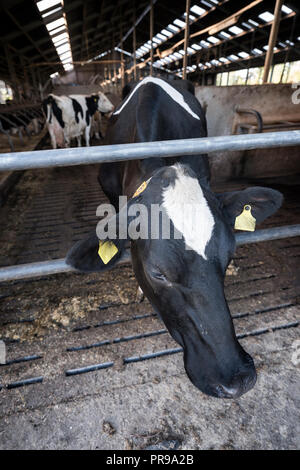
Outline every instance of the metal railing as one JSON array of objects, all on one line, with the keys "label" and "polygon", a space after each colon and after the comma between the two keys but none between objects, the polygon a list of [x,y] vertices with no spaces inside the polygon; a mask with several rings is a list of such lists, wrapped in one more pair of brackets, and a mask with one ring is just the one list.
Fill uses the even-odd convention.
[{"label": "metal railing", "polygon": [[275,132],[264,134],[251,134],[189,139],[150,142],[140,143],[97,146],[82,148],[82,147],[63,149],[42,150],[33,152],[21,152],[0,154],[0,171],[69,166],[140,159],[167,157],[173,157],[185,155],[194,155],[205,154],[216,152],[246,150],[300,145],[300,130],[293,130],[295,131]]},{"label": "metal railing", "polygon": [[[186,155],[197,155],[215,152],[245,150],[300,145],[300,130],[283,132],[276,132],[264,134],[235,135],[216,137],[153,142],[104,146],[98,147],[74,148],[0,154],[0,171],[68,166],[138,159],[181,156]],[[54,260],[0,268],[0,282],[55,274],[67,272],[74,272],[75,270],[66,264],[64,259]],[[300,224],[261,230],[250,233],[242,233],[236,234],[237,245],[290,237],[300,236]],[[130,258],[127,252],[119,263],[129,262]]]}]

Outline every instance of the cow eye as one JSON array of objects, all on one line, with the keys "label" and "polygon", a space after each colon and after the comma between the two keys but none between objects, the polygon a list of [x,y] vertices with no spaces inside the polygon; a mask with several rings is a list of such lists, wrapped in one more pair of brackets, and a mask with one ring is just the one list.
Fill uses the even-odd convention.
[{"label": "cow eye", "polygon": [[157,271],[153,271],[151,274],[153,278],[154,278],[160,281],[165,281],[166,283],[167,279],[162,273]]}]

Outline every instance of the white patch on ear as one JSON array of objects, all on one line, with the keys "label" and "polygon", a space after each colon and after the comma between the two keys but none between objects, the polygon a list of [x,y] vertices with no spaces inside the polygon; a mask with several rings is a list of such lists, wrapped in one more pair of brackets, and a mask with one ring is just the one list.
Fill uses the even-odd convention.
[{"label": "white patch on ear", "polygon": [[159,86],[179,105],[187,111],[190,115],[196,119],[200,120],[200,118],[190,107],[185,101],[182,94],[174,88],[169,84],[163,80],[155,77],[146,77],[136,86],[125,101],[120,108],[113,113],[113,115],[120,114],[123,109],[127,104],[138,89],[143,85],[149,83],[153,83]]},{"label": "white patch on ear", "polygon": [[187,249],[192,249],[205,259],[207,259],[205,252],[206,246],[211,238],[214,226],[214,219],[197,178],[192,177],[184,173],[184,168],[179,163],[173,166],[176,171],[177,176],[174,187],[171,185],[163,191],[163,205],[169,217],[172,221],[176,229],[183,235]]}]

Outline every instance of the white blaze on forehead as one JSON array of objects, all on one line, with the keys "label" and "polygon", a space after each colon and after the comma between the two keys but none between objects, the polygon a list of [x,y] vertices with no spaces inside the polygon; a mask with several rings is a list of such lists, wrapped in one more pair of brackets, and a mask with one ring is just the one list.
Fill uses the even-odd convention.
[{"label": "white blaze on forehead", "polygon": [[138,89],[143,85],[149,83],[153,83],[159,86],[179,105],[187,111],[190,115],[196,119],[200,120],[200,117],[194,112],[192,110],[189,105],[185,102],[184,98],[181,93],[174,88],[169,84],[163,80],[155,77],[146,77],[136,86],[122,105],[118,110],[113,113],[115,115],[119,114],[124,108]]},{"label": "white blaze on forehead", "polygon": [[184,173],[184,167],[178,164],[173,166],[176,171],[175,185],[171,185],[163,191],[163,205],[169,217],[178,231],[183,235],[187,249],[192,249],[205,259],[207,259],[205,252],[206,246],[211,238],[214,226],[214,219],[197,178],[192,177]]}]

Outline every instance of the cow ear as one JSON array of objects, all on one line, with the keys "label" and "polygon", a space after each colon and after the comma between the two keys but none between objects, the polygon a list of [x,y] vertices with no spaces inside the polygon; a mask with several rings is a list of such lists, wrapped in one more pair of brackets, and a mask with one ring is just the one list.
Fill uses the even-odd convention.
[{"label": "cow ear", "polygon": [[220,194],[217,196],[221,201],[226,212],[226,214],[232,226],[234,226],[236,217],[242,213],[245,205],[251,205],[251,212],[257,223],[261,222],[276,212],[280,207],[283,201],[283,195],[278,191],[269,188],[261,187],[252,187],[241,191],[237,191]]},{"label": "cow ear", "polygon": [[76,243],[68,252],[66,258],[66,263],[76,269],[83,272],[100,272],[112,268],[120,259],[123,256],[125,247],[126,240],[121,240],[117,239],[112,242],[108,240],[104,241],[100,241],[94,233],[87,238]]},{"label": "cow ear", "polygon": [[[126,242],[128,238],[128,224],[131,219],[128,215],[128,209],[132,203],[132,200],[121,208],[120,212],[116,214],[114,209],[110,213],[108,206],[104,204],[103,212],[109,215],[102,219],[98,224],[95,232],[91,234],[85,239],[76,243],[68,252],[66,258],[66,263],[78,270],[84,272],[100,272],[112,268],[120,259],[124,253]],[[103,214],[96,213],[101,217]]]}]

